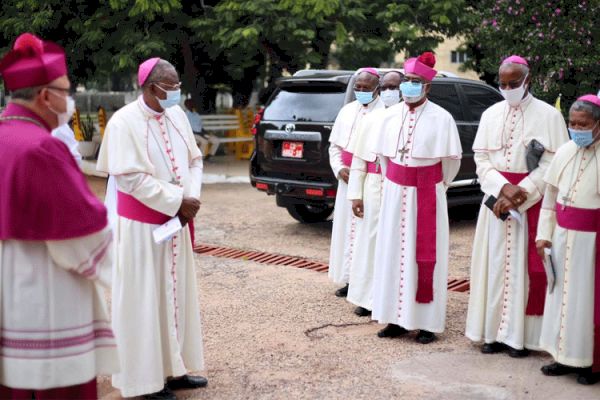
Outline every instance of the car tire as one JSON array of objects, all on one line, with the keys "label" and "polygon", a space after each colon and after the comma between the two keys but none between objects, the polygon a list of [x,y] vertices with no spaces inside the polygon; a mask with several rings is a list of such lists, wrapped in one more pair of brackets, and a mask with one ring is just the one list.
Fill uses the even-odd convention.
[{"label": "car tire", "polygon": [[328,206],[324,205],[322,206],[318,206],[302,204],[291,204],[286,207],[288,212],[293,218],[302,223],[314,223],[326,221],[333,211],[333,207]]}]

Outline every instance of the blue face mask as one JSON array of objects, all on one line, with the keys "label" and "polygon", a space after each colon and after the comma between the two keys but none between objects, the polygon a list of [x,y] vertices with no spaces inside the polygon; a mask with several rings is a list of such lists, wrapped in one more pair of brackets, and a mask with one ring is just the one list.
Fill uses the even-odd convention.
[{"label": "blue face mask", "polygon": [[579,147],[586,147],[592,144],[594,140],[593,132],[593,128],[589,130],[577,130],[569,128],[568,129],[571,138],[575,143]]},{"label": "blue face mask", "polygon": [[165,92],[167,96],[166,99],[161,99],[157,98],[158,101],[160,105],[163,109],[166,109],[174,106],[180,103],[181,91],[180,89],[174,90],[166,90],[157,85],[156,86],[164,92]]},{"label": "blue face mask", "polygon": [[423,84],[419,82],[403,82],[400,86],[400,90],[403,96],[408,97],[420,97],[423,90]]},{"label": "blue face mask", "polygon": [[366,105],[372,102],[374,98],[374,92],[373,92],[354,91],[355,96],[357,101],[362,105]]}]

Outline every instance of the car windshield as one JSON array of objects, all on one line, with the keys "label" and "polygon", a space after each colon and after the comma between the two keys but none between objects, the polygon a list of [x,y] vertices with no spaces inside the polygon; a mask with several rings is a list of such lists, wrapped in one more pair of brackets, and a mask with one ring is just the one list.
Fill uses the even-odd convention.
[{"label": "car windshield", "polygon": [[273,96],[270,102],[265,109],[264,120],[283,121],[333,122],[344,103],[345,87],[335,85],[303,85],[301,86],[282,86]]}]

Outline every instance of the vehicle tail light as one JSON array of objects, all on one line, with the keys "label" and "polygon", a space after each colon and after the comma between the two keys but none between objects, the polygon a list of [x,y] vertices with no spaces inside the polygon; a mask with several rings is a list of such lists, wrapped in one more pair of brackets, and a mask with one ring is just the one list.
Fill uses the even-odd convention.
[{"label": "vehicle tail light", "polygon": [[260,122],[261,122],[264,112],[265,108],[263,107],[261,107],[257,112],[254,117],[253,125],[251,129],[251,133],[252,135],[256,135],[257,131],[257,127]]},{"label": "vehicle tail light", "polygon": [[324,196],[332,198],[336,197],[336,193],[337,193],[336,189],[327,189]]},{"label": "vehicle tail light", "polygon": [[256,189],[266,191],[268,191],[268,187],[269,188],[267,183],[261,183],[257,182],[256,185]]},{"label": "vehicle tail light", "polygon": [[320,197],[324,195],[324,190],[322,189],[310,189],[310,188],[305,190],[305,193],[310,196],[320,196]]}]

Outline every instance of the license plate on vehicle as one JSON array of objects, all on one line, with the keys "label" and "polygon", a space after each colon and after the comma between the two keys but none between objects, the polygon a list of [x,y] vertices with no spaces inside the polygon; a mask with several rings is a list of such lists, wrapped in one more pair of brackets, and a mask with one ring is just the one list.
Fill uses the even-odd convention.
[{"label": "license plate on vehicle", "polygon": [[303,158],[303,142],[294,142],[284,141],[282,147],[282,157],[295,158]]}]

